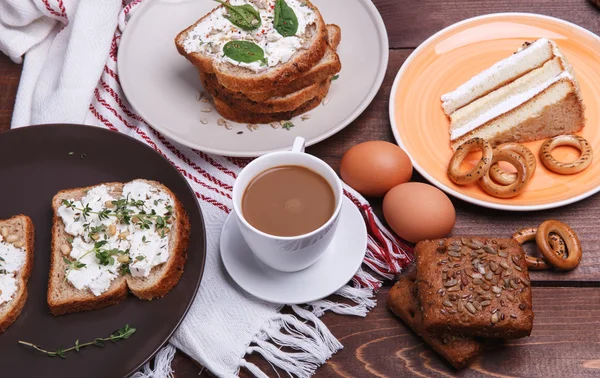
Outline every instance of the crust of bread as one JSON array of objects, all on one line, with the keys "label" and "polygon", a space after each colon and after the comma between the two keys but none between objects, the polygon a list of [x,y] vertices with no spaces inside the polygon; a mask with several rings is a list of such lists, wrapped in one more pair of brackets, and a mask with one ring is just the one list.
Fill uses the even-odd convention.
[{"label": "crust of bread", "polygon": [[324,83],[315,83],[283,96],[273,97],[261,102],[254,101],[232,92],[219,84],[215,75],[207,75],[201,74],[202,83],[205,89],[214,97],[225,103],[230,107],[235,109],[239,113],[243,112],[264,113],[274,113],[292,111],[318,95]]},{"label": "crust of bread", "polygon": [[[187,256],[190,226],[188,217],[181,203],[173,193],[161,183],[147,180],[140,180],[166,191],[174,200],[174,206],[177,223],[177,232],[169,236],[175,241],[174,247],[170,247],[170,257],[166,263],[153,268],[151,275],[160,269],[162,275],[161,279],[151,286],[145,287],[137,282],[141,281],[130,276],[116,278],[107,291],[97,296],[87,290],[77,290],[69,283],[65,281],[65,267],[60,247],[68,235],[64,230],[64,223],[57,213],[63,199],[82,198],[84,192],[99,185],[63,190],[56,194],[52,200],[53,218],[50,273],[48,283],[47,301],[51,312],[55,316],[64,314],[98,309],[116,304],[124,300],[128,295],[130,280],[135,288],[132,293],[142,299],[149,300],[163,296],[175,286],[181,277]],[[109,187],[113,191],[120,192],[125,183],[114,182],[99,184]],[[68,291],[75,292],[75,295],[67,295]]]},{"label": "crust of bread", "polygon": [[327,94],[332,80],[328,78],[324,81],[318,95],[293,110],[285,112],[265,113],[239,112],[217,98],[213,98],[216,110],[220,113],[222,117],[234,122],[254,124],[263,124],[267,123],[285,121],[307,112],[319,106]]},{"label": "crust of bread", "polygon": [[10,325],[14,323],[21,313],[28,298],[27,284],[33,268],[35,236],[35,228],[30,218],[24,215],[20,214],[4,221],[0,221],[0,225],[19,220],[23,222],[25,242],[25,251],[27,255],[26,261],[18,275],[19,280],[18,282],[19,288],[12,300],[4,304],[0,305],[0,312],[7,311],[0,318],[0,334],[4,332]]},{"label": "crust of bread", "polygon": [[[212,58],[199,53],[187,53],[183,47],[186,36],[199,23],[221,6],[214,9],[195,23],[178,34],[175,40],[178,52],[196,66],[202,72],[215,74],[221,84],[232,91],[253,92],[265,92],[277,89],[291,82],[300,77],[318,63],[324,55],[328,46],[328,33],[326,24],[317,8],[307,0],[307,6],[311,7],[315,13],[316,19],[313,41],[309,49],[299,51],[288,62],[281,64],[259,73],[233,65],[227,62],[217,62]],[[248,75],[240,75],[237,70],[247,71]],[[228,70],[233,67],[237,68],[235,72]]]},{"label": "crust of bread", "polygon": [[149,300],[162,297],[168,293],[179,281],[183,273],[187,257],[187,250],[189,245],[190,229],[189,218],[182,204],[171,190],[162,184],[156,183],[164,191],[168,193],[174,200],[174,208],[177,221],[178,219],[177,232],[172,237],[174,248],[170,250],[170,256],[166,263],[153,269],[159,270],[162,276],[155,284],[150,286],[144,285],[145,278],[137,278],[129,275],[127,279],[128,286],[132,293],[141,299]]}]

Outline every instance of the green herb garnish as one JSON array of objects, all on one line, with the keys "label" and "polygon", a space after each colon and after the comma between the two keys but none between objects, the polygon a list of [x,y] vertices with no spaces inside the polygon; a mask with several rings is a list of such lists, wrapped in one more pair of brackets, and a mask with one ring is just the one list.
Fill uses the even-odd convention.
[{"label": "green herb garnish", "polygon": [[101,249],[109,242],[105,240],[94,242],[94,247],[92,250],[88,251],[75,260],[70,260],[66,257],[63,256],[63,261],[67,264],[64,281],[66,281],[68,276],[72,270],[77,270],[86,267],[86,264],[80,261],[86,256],[93,253],[98,261],[100,265],[106,266],[110,265],[114,265],[115,261],[114,257],[128,254],[128,251],[123,251],[115,248],[111,249]]},{"label": "green herb garnish", "polygon": [[249,31],[259,28],[262,24],[260,14],[254,7],[249,4],[245,4],[240,6],[234,6],[224,1],[218,0],[214,0],[216,1],[224,6],[228,11],[228,15],[225,15],[224,17],[239,28],[244,30]]},{"label": "green herb garnish", "polygon": [[19,344],[28,346],[45,354],[50,357],[59,357],[65,360],[66,356],[65,353],[72,351],[79,352],[80,349],[88,346],[105,347],[105,342],[111,341],[115,343],[122,340],[128,339],[132,334],[136,332],[136,329],[131,327],[127,324],[123,327],[113,332],[109,337],[103,338],[97,338],[92,341],[85,343],[81,343],[76,339],[74,346],[67,348],[60,347],[54,351],[50,351],[46,350],[41,347],[31,343],[23,341],[19,341]]},{"label": "green herb garnish", "polygon": [[338,74],[336,75],[334,75],[331,79],[331,81],[334,81],[338,79],[340,75]]},{"label": "green herb garnish", "polygon": [[274,11],[274,27],[282,36],[286,37],[293,36],[297,33],[298,29],[298,20],[296,15],[293,9],[289,7],[285,0],[276,0]]},{"label": "green herb garnish", "polygon": [[250,63],[258,61],[263,62],[261,63],[266,64],[266,60],[264,56],[264,52],[262,48],[256,44],[252,42],[246,41],[230,41],[225,44],[223,48],[224,55],[235,61],[245,63]]},{"label": "green herb garnish", "polygon": [[[149,214],[142,210],[137,214],[126,207],[136,207],[143,210],[144,201],[137,200],[121,199],[117,201],[112,201],[113,209],[106,209],[99,211],[92,211],[91,207],[87,204],[82,207],[77,207],[73,201],[63,200],[62,204],[75,211],[79,211],[85,220],[91,215],[97,215],[99,219],[107,219],[110,217],[116,217],[119,223],[129,225],[132,221],[142,229],[150,229],[153,219],[156,223],[156,229],[166,228],[166,222],[171,216],[172,207],[167,207],[168,213],[163,216],[158,216],[154,210]],[[102,225],[97,228],[91,227],[90,232],[95,229],[105,232],[105,226]],[[78,217],[74,219],[77,221]]]},{"label": "green herb garnish", "polygon": [[287,130],[288,131],[293,127],[295,126],[291,121],[287,121],[282,124],[282,128]]}]

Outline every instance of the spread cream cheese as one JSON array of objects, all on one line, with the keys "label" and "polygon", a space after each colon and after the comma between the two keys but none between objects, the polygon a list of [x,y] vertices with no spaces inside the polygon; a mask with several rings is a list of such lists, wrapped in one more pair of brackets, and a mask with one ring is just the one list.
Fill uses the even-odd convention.
[{"label": "spread cream cheese", "polygon": [[20,269],[24,266],[27,257],[24,249],[15,247],[3,240],[2,236],[0,236],[0,305],[11,300],[18,289],[16,276]]},{"label": "spread cream cheese", "polygon": [[[287,5],[294,11],[298,20],[298,29],[295,36],[284,37],[273,27],[275,0],[256,0],[252,2],[245,0],[232,0],[228,3],[234,6],[249,4],[259,11],[262,25],[254,30],[248,31],[242,30],[224,17],[228,12],[224,7],[220,7],[195,26],[188,34],[183,46],[187,53],[199,52],[208,55],[220,62],[223,61],[258,72],[263,71],[280,63],[284,63],[290,60],[295,53],[304,46],[307,41],[302,38],[308,26],[314,24],[316,20],[315,12],[299,0],[286,0]],[[245,40],[255,43],[263,49],[267,63],[258,62],[244,63],[233,60],[223,55],[223,46],[228,42],[234,40]]]},{"label": "spread cream cheese", "polygon": [[[62,203],[57,212],[65,225],[65,231],[72,236],[70,258],[81,266],[68,268],[67,279],[78,290],[89,289],[94,295],[99,296],[109,288],[113,280],[121,275],[125,264],[133,277],[148,277],[153,268],[166,262],[169,257],[169,235],[159,228],[157,216],[163,219],[171,212],[173,200],[167,193],[154,187],[143,181],[136,180],[124,185],[121,197],[116,199],[111,195],[108,186],[102,185],[92,188],[81,200],[73,201],[72,207]],[[125,209],[129,217],[129,221],[119,221],[115,215],[115,206],[112,201],[126,201]],[[99,252],[114,251],[113,258],[103,262],[95,255]],[[119,256],[128,256],[127,263],[118,262]],[[103,218],[97,214],[107,210],[111,211]],[[89,208],[88,216],[83,214],[82,209]],[[141,219],[148,222],[145,227]]]}]

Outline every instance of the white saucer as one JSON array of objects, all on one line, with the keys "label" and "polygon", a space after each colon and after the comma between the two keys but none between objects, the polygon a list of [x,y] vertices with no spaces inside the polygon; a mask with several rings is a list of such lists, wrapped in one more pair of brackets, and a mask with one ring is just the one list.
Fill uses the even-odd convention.
[{"label": "white saucer", "polygon": [[221,258],[226,269],[232,278],[242,289],[259,298],[270,302],[282,304],[298,304],[318,300],[329,296],[349,282],[362,264],[367,249],[367,232],[365,223],[359,211],[350,200],[344,197],[339,223],[333,241],[320,259],[313,265],[302,271],[290,273],[280,272],[269,267],[260,261],[249,248],[240,233],[234,212],[230,214],[223,226],[220,241]]}]

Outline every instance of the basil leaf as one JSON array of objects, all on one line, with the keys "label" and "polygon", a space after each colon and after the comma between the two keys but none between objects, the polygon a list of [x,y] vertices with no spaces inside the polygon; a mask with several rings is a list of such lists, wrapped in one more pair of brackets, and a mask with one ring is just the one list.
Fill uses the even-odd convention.
[{"label": "basil leaf", "polygon": [[285,0],[276,0],[274,12],[274,27],[282,36],[286,37],[293,36],[297,33],[298,29],[298,20],[296,15],[293,9],[286,4]]},{"label": "basil leaf", "polygon": [[249,4],[245,4],[240,6],[233,6],[228,3],[221,0],[214,0],[226,7],[228,11],[228,15],[224,15],[225,18],[238,27],[244,30],[249,31],[259,28],[262,24],[260,14],[256,9]]},{"label": "basil leaf", "polygon": [[264,52],[262,48],[256,44],[252,42],[244,41],[231,41],[224,44],[223,51],[224,55],[228,57],[233,60],[244,63],[251,63],[257,61],[262,62],[266,64],[266,60],[264,56]]}]

